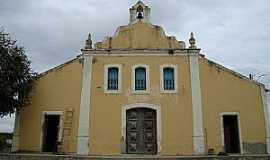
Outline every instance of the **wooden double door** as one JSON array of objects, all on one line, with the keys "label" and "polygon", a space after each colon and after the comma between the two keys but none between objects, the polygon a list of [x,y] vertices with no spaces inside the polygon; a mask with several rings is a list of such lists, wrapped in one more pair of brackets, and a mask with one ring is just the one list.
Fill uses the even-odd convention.
[{"label": "wooden double door", "polygon": [[156,111],[151,109],[145,108],[137,108],[133,109],[127,110],[126,129],[126,150],[128,154],[156,154],[157,152],[157,128]]}]

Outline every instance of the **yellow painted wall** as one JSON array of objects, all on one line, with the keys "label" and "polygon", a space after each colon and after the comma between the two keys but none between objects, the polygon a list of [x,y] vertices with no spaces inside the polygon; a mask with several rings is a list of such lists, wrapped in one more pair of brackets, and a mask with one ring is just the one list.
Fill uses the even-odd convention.
[{"label": "yellow painted wall", "polygon": [[[192,118],[191,95],[190,83],[189,64],[188,56],[142,56],[130,57],[102,56],[94,58],[92,79],[91,102],[90,146],[90,153],[94,155],[114,155],[121,154],[121,108],[127,104],[138,103],[147,103],[160,105],[161,109],[162,132],[161,145],[162,146],[161,155],[192,154],[193,149],[192,144]],[[135,95],[131,93],[131,72],[133,64],[145,64],[149,65],[150,81],[150,94],[140,95]],[[122,64],[122,94],[110,94],[104,93],[103,83],[104,81],[104,66],[107,64]],[[168,94],[160,93],[160,65],[169,63],[178,65],[178,94]]]},{"label": "yellow painted wall", "polygon": [[240,116],[240,121],[242,137],[243,142],[248,143],[265,143],[266,134],[265,133],[265,125],[263,109],[260,92],[260,87],[256,84],[248,80],[238,77],[223,69],[217,68],[215,64],[208,62],[208,60],[204,58],[199,58],[200,70],[200,74],[202,97],[202,105],[204,121],[204,127],[206,130],[208,148],[214,148],[216,152],[222,151],[223,147],[221,144],[221,125],[220,112],[239,112]]},{"label": "yellow painted wall", "polygon": [[78,118],[80,103],[81,84],[82,70],[82,66],[78,59],[66,65],[65,66],[50,72],[40,78],[37,82],[33,97],[32,98],[32,104],[24,108],[21,113],[20,130],[20,145],[19,149],[29,151],[40,151],[40,145],[41,133],[42,125],[41,127],[42,111],[60,111],[73,110],[74,115],[73,118],[73,129],[71,133],[71,138],[70,140],[64,149],[65,152],[76,152],[76,140],[78,125]]},{"label": "yellow painted wall", "polygon": [[[161,155],[189,155],[193,153],[193,144],[192,140],[193,130],[191,91],[189,64],[188,56],[140,56],[95,56],[93,62],[90,118],[90,154],[95,155],[117,155],[121,154],[121,115],[122,107],[129,104],[138,103],[146,103],[159,105],[161,109]],[[214,148],[216,152],[222,151],[221,138],[221,125],[220,112],[240,112],[242,138],[243,142],[252,143],[265,143],[265,126],[263,108],[261,103],[260,90],[259,86],[245,79],[242,79],[223,69],[218,69],[214,63],[209,63],[205,58],[199,58],[201,87],[202,95],[203,122],[207,138],[207,148]],[[64,147],[63,152],[76,152],[76,139],[77,135],[81,88],[82,66],[78,59],[60,68],[49,72],[38,80],[31,105],[23,109],[21,113],[20,132],[20,150],[35,151],[40,151],[40,144],[42,111],[64,111],[68,109],[74,111],[73,122],[73,128],[69,144]],[[149,65],[150,80],[150,94],[136,95],[131,92],[132,82],[131,78],[132,68],[136,64],[145,64]],[[118,94],[114,94],[104,93],[104,66],[108,64],[122,64],[122,92]],[[178,93],[170,94],[160,92],[160,66],[163,64],[173,64],[177,66],[178,70]]]}]

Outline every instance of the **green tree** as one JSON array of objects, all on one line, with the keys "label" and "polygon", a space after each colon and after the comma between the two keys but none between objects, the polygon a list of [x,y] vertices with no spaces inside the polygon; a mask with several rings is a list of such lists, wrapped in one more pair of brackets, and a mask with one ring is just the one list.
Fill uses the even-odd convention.
[{"label": "green tree", "polygon": [[6,116],[18,111],[23,107],[30,103],[31,92],[34,86],[37,75],[37,73],[33,72],[30,66],[30,62],[25,54],[24,49],[16,44],[16,41],[11,39],[9,35],[3,31],[0,31],[0,117]]}]

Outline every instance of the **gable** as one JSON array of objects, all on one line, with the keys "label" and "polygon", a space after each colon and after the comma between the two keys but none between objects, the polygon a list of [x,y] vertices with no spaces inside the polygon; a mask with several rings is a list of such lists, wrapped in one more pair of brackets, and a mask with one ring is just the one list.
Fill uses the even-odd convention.
[{"label": "gable", "polygon": [[108,38],[101,42],[96,43],[96,48],[99,49],[152,49],[160,49],[164,48],[169,49],[178,49],[185,48],[185,43],[182,41],[177,41],[175,37],[167,36],[166,35],[163,29],[159,26],[153,25],[139,21],[139,22],[136,23],[131,25],[124,26],[120,26],[117,30],[115,36],[111,37]]}]

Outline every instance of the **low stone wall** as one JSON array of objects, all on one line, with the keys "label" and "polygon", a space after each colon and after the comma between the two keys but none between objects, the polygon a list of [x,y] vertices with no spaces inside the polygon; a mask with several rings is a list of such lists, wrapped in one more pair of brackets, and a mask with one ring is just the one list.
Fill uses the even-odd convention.
[{"label": "low stone wall", "polygon": [[246,153],[253,154],[262,154],[266,153],[266,149],[267,149],[265,144],[263,143],[248,143],[244,142],[243,145],[244,150]]},{"label": "low stone wall", "polygon": [[142,159],[150,160],[270,160],[270,155],[242,155],[222,156],[86,156],[66,155],[60,155],[40,154],[0,154],[0,160],[144,160]]}]

